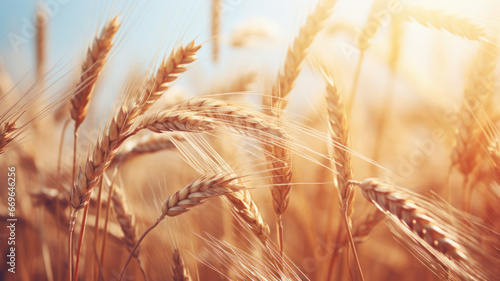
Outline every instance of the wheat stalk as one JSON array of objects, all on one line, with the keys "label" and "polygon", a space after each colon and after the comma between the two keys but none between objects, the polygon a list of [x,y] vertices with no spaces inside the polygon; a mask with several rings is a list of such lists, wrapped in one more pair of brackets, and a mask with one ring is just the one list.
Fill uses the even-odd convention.
[{"label": "wheat stalk", "polygon": [[79,81],[76,87],[76,93],[71,100],[71,107],[70,111],[72,119],[75,121],[75,127],[78,128],[85,118],[94,86],[99,75],[107,59],[109,53],[113,45],[113,40],[120,26],[118,17],[113,17],[104,27],[98,37],[96,37],[92,45],[89,49],[86,57],[82,65],[82,73]]},{"label": "wheat stalk", "polygon": [[440,9],[430,9],[422,6],[414,5],[406,5],[402,11],[401,16],[408,20],[413,20],[427,27],[432,27],[441,30],[445,30],[457,36],[463,37],[473,41],[477,41],[483,38],[486,38],[486,32],[484,27],[477,23],[476,23],[469,18],[459,13]]},{"label": "wheat stalk", "polygon": [[175,281],[190,281],[192,280],[190,275],[186,267],[178,249],[174,249],[173,255],[172,274],[172,279]]}]

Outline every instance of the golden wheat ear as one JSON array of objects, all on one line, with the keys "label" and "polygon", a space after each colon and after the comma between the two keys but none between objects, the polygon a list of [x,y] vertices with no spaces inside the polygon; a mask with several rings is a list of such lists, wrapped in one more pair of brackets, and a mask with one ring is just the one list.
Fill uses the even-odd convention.
[{"label": "golden wheat ear", "polygon": [[[111,201],[116,218],[122,230],[123,234],[122,240],[125,244],[130,252],[134,247],[137,241],[137,231],[136,220],[134,215],[131,211],[124,192],[120,186],[115,184],[112,192]],[[141,260],[139,256],[140,252],[138,247],[134,253],[134,257],[137,261],[142,274],[145,280],[147,280],[146,275]]]},{"label": "golden wheat ear", "polygon": [[71,100],[71,107],[70,111],[72,119],[75,121],[75,127],[78,128],[85,118],[87,113],[89,104],[95,84],[107,59],[109,53],[113,45],[113,41],[120,26],[118,17],[115,17],[106,24],[98,37],[96,37],[92,45],[89,49],[85,59],[82,65],[82,73],[75,90],[76,93]]},{"label": "golden wheat ear", "polygon": [[140,100],[137,102],[141,108],[140,114],[144,114],[171,86],[178,78],[182,74],[187,71],[189,65],[197,59],[196,54],[202,46],[200,45],[196,45],[194,40],[185,46],[180,46],[172,51],[169,57],[164,60],[158,69],[156,75],[150,79],[146,84],[145,91],[140,94]]},{"label": "golden wheat ear", "polygon": [[[461,220],[459,211],[454,211],[450,205],[444,209],[432,203],[432,200],[407,191],[401,188],[377,179],[367,179],[362,182],[350,181],[360,187],[365,198],[374,205],[388,217],[395,231],[400,235],[402,242],[406,243],[410,251],[414,254],[438,276],[454,278],[462,280],[488,280],[497,273],[498,269],[492,269],[480,263],[492,258],[484,246],[481,233],[469,226],[478,224],[465,219]],[[433,261],[429,264],[429,259]]]},{"label": "golden wheat ear", "polygon": [[189,211],[192,208],[200,205],[208,199],[224,195],[242,190],[244,187],[239,185],[237,182],[240,178],[222,172],[203,175],[197,178],[183,188],[179,190],[172,195],[168,197],[162,205],[160,214],[156,221],[140,236],[134,247],[131,251],[129,256],[123,268],[120,278],[122,280],[130,261],[134,255],[135,251],[146,236],[152,230],[167,217],[174,217]]},{"label": "golden wheat ear", "polygon": [[172,272],[172,279],[175,281],[190,281],[192,280],[188,270],[187,269],[182,258],[179,250],[178,249],[174,249],[173,255]]},{"label": "golden wheat ear", "polygon": [[295,85],[295,81],[301,71],[303,62],[313,41],[316,36],[323,28],[327,20],[333,13],[333,9],[336,4],[337,0],[321,0],[315,8],[313,12],[309,14],[304,25],[300,28],[299,32],[293,42],[289,47],[286,56],[282,71],[279,73],[272,91],[272,98],[269,100],[271,104],[265,104],[278,111],[286,107],[287,103],[287,97]]},{"label": "golden wheat ear", "polygon": [[431,27],[440,30],[445,30],[457,36],[463,37],[470,40],[478,41],[487,37],[486,28],[475,22],[470,18],[459,13],[454,12],[442,9],[432,9],[417,5],[406,5],[401,13],[401,16],[406,19],[415,21],[427,27]]}]

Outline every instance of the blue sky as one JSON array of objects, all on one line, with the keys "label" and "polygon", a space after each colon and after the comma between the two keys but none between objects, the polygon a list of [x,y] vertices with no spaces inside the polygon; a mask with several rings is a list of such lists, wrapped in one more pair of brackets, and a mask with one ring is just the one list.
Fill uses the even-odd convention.
[{"label": "blue sky", "polygon": [[[124,22],[122,30],[127,35],[120,42],[118,53],[124,53],[130,62],[137,60],[159,50],[164,46],[166,53],[170,45],[180,38],[179,32],[184,32],[183,43],[195,38],[204,41],[210,39],[210,8],[210,1],[198,0],[174,1],[145,1],[51,0],[1,0],[0,5],[0,56],[13,76],[19,78],[34,65],[34,39],[32,29],[37,2],[49,15],[49,65],[69,61],[84,54],[86,47],[105,19],[116,13],[120,13]],[[224,15],[222,30],[223,34],[229,34],[236,24],[252,17],[263,17],[272,19],[286,32],[292,30],[291,25],[295,25],[304,14],[304,8],[311,5],[306,1],[226,0],[229,4],[236,3],[234,9]],[[210,46],[202,50],[201,55],[209,56]]]}]

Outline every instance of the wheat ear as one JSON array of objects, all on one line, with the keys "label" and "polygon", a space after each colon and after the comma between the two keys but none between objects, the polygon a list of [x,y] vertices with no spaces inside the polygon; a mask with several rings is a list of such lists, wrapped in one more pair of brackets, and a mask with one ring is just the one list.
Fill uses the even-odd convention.
[{"label": "wheat ear", "polygon": [[216,63],[218,61],[220,49],[220,28],[222,16],[221,0],[212,0],[212,13],[211,28],[213,44],[212,53],[213,59]]},{"label": "wheat ear", "polygon": [[94,86],[99,75],[107,59],[109,53],[113,45],[113,40],[120,26],[118,17],[115,17],[106,24],[98,37],[96,37],[92,45],[89,49],[85,59],[82,65],[82,73],[79,81],[76,87],[76,93],[71,100],[71,107],[70,111],[72,119],[75,121],[75,127],[79,127],[85,118]]},{"label": "wheat ear", "polygon": [[0,154],[4,152],[6,150],[7,144],[8,146],[10,142],[12,142],[16,135],[16,132],[18,129],[16,125],[16,121],[5,121],[7,122],[3,122],[0,126]]},{"label": "wheat ear", "polygon": [[173,133],[168,135],[153,134],[149,134],[144,136],[137,140],[135,139],[127,142],[113,160],[113,163],[116,163],[133,159],[138,156],[147,154],[151,154],[162,151],[167,150],[175,149],[175,141],[185,141],[183,135]]},{"label": "wheat ear", "polygon": [[[281,117],[281,113],[288,103],[288,95],[295,86],[295,82],[302,68],[303,62],[314,39],[324,26],[327,19],[332,15],[336,0],[321,0],[317,5],[312,13],[309,14],[304,25],[300,29],[298,34],[288,49],[282,71],[280,71],[271,91],[271,97],[264,100],[264,104],[268,106],[267,113],[275,117]],[[274,210],[277,217],[278,237],[280,248],[281,257],[283,258],[284,247],[283,244],[283,227],[281,217],[286,210],[290,199],[289,195],[292,176],[292,154],[285,140],[282,145],[278,146],[269,145],[264,148],[269,152],[268,160],[268,164],[272,169],[272,181],[273,185],[271,189]],[[285,260],[281,260],[282,267]]]},{"label": "wheat ear", "polygon": [[[487,251],[482,249],[480,240],[481,235],[472,228],[475,224],[466,219],[461,218],[460,213],[447,206],[445,210],[432,203],[425,202],[429,200],[410,192],[386,183],[377,179],[367,179],[362,182],[355,182],[361,189],[365,198],[388,216],[394,224],[395,230],[404,234],[404,241],[415,254],[423,258],[423,262],[428,263],[428,258],[433,258],[436,264],[429,264],[437,275],[454,276],[461,280],[489,280],[487,276],[494,274],[495,270],[481,264],[481,260],[489,260]],[[455,223],[461,223],[454,227]]]},{"label": "wheat ear", "polygon": [[199,132],[213,130],[216,128],[225,127],[242,134],[255,137],[268,138],[283,138],[285,135],[282,129],[273,123],[272,119],[260,113],[238,107],[219,100],[207,98],[194,98],[182,102],[176,105],[157,112],[145,118],[138,127],[137,131],[146,128],[157,133],[165,131],[177,131]]},{"label": "wheat ear", "polygon": [[495,182],[499,185],[500,185],[500,149],[497,142],[493,142],[495,143],[491,144],[488,150],[490,156],[492,160],[491,171],[492,177]]},{"label": "wheat ear", "polygon": [[401,14],[405,19],[413,20],[427,27],[432,27],[441,30],[445,30],[457,36],[463,37],[476,42],[482,38],[486,38],[486,32],[484,27],[477,23],[476,23],[469,18],[459,13],[440,9],[430,9],[422,6],[412,5],[406,5]]},{"label": "wheat ear", "polygon": [[154,229],[167,216],[172,217],[180,215],[188,211],[192,208],[201,204],[207,199],[224,195],[241,190],[243,187],[238,185],[236,181],[240,178],[228,176],[226,173],[219,173],[215,174],[211,174],[203,175],[194,180],[186,186],[167,198],[161,208],[161,212],[155,223],[152,224],[139,238],[131,252],[124,266],[119,281],[123,280],[124,275],[130,261],[133,256],[135,251],[139,246],[142,241],[150,231]]},{"label": "wheat ear", "polygon": [[[111,200],[116,218],[122,230],[124,235],[122,239],[125,244],[130,252],[134,247],[137,241],[137,229],[134,215],[130,210],[123,190],[120,186],[115,184],[112,195]],[[147,280],[146,275],[139,256],[139,248],[137,248],[134,255],[139,265],[142,274],[145,280]]]},{"label": "wheat ear", "polygon": [[294,87],[296,79],[301,71],[303,62],[313,41],[317,34],[321,31],[325,24],[326,20],[330,17],[333,12],[333,8],[337,1],[335,0],[321,0],[317,5],[312,13],[309,14],[304,25],[300,29],[292,44],[289,46],[282,71],[278,75],[277,79],[272,91],[272,97],[269,106],[278,111],[286,107],[287,103],[286,99],[290,92]]},{"label": "wheat ear", "polygon": [[190,275],[186,267],[178,249],[174,249],[173,255],[172,274],[172,279],[175,281],[190,281],[192,280]]},{"label": "wheat ear", "polygon": [[37,62],[36,67],[37,79],[41,79],[45,71],[46,65],[46,61],[47,27],[47,20],[41,10],[38,10],[36,16],[36,25],[37,29],[36,40],[36,56]]},{"label": "wheat ear", "polygon": [[340,144],[333,147],[333,156],[335,168],[337,173],[336,180],[341,202],[341,211],[347,214],[349,218],[353,215],[352,202],[354,198],[354,193],[349,183],[352,178],[351,155],[348,151],[349,147],[349,136],[348,123],[341,95],[339,93],[336,87],[330,79],[326,79],[326,92],[327,94],[326,99],[329,122],[329,129],[334,142]]},{"label": "wheat ear", "polygon": [[463,101],[459,113],[460,121],[455,133],[455,141],[452,152],[452,166],[458,166],[462,174],[466,175],[470,174],[477,164],[478,158],[482,149],[478,142],[480,140],[481,128],[478,123],[484,123],[484,118],[481,118],[483,109],[488,112],[487,107],[490,106],[490,100],[495,90],[495,70],[498,59],[499,51],[497,46],[493,43],[486,41],[482,41],[479,47],[479,50],[474,60],[470,75],[465,88]]},{"label": "wheat ear", "polygon": [[388,185],[375,179],[369,179],[357,184],[362,190],[364,197],[384,212],[394,215],[399,219],[409,228],[427,242],[427,243],[440,252],[456,260],[466,260],[467,256],[462,247],[455,240],[454,234],[448,232],[443,228],[436,224],[438,222],[432,218],[432,213],[415,204],[414,201],[400,193],[395,189]]},{"label": "wheat ear", "polygon": [[153,77],[147,82],[145,90],[142,94],[141,99],[138,103],[141,107],[141,115],[145,112],[161,97],[163,93],[169,89],[174,81],[187,70],[188,65],[196,60],[196,54],[201,47],[201,45],[196,45],[194,41],[192,41],[185,46],[181,46],[173,50],[169,57],[163,61],[157,71],[156,76]]},{"label": "wheat ear", "polygon": [[226,197],[234,208],[232,209],[236,214],[239,217],[244,221],[261,242],[265,245],[270,233],[269,226],[264,222],[256,204],[252,199],[249,191],[245,190],[240,190],[242,191],[226,194]]},{"label": "wheat ear", "polygon": [[88,157],[84,171],[80,170],[71,192],[71,203],[74,209],[75,214],[70,224],[70,230],[74,225],[74,219],[76,219],[76,212],[87,205],[89,199],[93,189],[102,176],[104,172],[111,162],[123,142],[132,135],[127,134],[132,126],[135,119],[139,111],[125,106],[122,106],[117,113],[112,119],[108,128],[99,139],[92,154]]},{"label": "wheat ear", "polygon": [[[108,128],[99,139],[92,154],[88,158],[84,171],[79,174],[74,184],[71,201],[75,211],[70,228],[76,218],[76,211],[84,207],[95,185],[116,155],[118,150],[125,140],[139,131],[139,129],[132,131],[131,129],[138,117],[158,99],[160,94],[178,77],[178,73],[184,68],[183,64],[193,59],[193,54],[187,51],[181,46],[180,51],[173,52],[172,59],[167,59],[167,63],[164,64],[165,68],[160,67],[156,78],[151,80],[156,90],[146,91],[147,94],[140,94],[135,96],[125,105],[121,106],[114,115],[110,122]],[[194,42],[187,45],[196,52],[199,48],[194,45]],[[157,79],[162,76],[165,80],[161,81]],[[175,54],[182,54],[179,57]],[[165,72],[170,69],[172,72]]]}]

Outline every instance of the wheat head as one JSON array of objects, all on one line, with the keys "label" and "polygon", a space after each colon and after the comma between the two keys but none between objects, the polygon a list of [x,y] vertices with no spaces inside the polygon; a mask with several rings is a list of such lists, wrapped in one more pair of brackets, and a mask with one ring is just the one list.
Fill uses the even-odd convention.
[{"label": "wheat head", "polygon": [[71,100],[71,106],[70,111],[72,119],[75,121],[75,127],[78,128],[85,118],[94,86],[99,75],[107,59],[109,53],[113,45],[113,40],[120,26],[118,17],[115,17],[106,24],[98,37],[96,37],[92,45],[89,49],[86,57],[82,65],[82,72],[80,80],[76,86],[76,93]]}]

